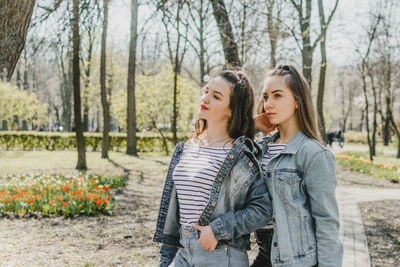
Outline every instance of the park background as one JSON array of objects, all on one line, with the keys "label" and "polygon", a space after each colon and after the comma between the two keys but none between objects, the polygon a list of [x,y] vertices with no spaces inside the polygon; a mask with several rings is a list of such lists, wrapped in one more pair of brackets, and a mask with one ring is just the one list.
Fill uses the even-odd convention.
[{"label": "park background", "polygon": [[[151,242],[163,182],[174,145],[190,135],[197,115],[200,88],[221,69],[244,69],[250,78],[257,102],[261,94],[264,75],[268,69],[280,64],[294,64],[310,82],[321,133],[336,138],[330,148],[336,157],[339,186],[338,200],[340,204],[347,203],[345,192],[355,196],[362,192],[385,198],[400,188],[400,132],[400,61],[399,2],[394,0],[331,1],[313,0],[184,0],[166,1],[144,0],[24,0],[18,1],[0,0],[0,193],[0,239],[8,241],[0,246],[0,265],[147,266],[155,263],[159,245]],[[362,260],[345,261],[344,266],[395,266],[400,261],[400,192],[396,200],[369,201],[368,195],[353,200],[362,219],[359,226],[368,245],[360,255],[356,246],[347,246],[346,229],[342,238],[346,249],[353,248],[353,254],[345,254],[345,259],[361,256]],[[249,253],[254,258],[256,248]]]}]

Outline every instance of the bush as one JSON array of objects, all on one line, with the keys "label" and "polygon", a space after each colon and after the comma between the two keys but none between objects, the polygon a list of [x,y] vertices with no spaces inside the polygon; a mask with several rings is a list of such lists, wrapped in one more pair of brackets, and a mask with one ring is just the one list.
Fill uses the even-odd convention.
[{"label": "bush", "polygon": [[[76,140],[75,133],[45,132],[16,132],[6,131],[4,132],[0,132],[0,147],[10,150],[47,150],[51,151],[58,150],[76,150]],[[137,135],[137,147],[139,152],[163,152],[164,150],[162,139],[159,135],[150,133]],[[84,133],[86,149],[90,151],[100,151],[102,144],[102,133]],[[110,151],[124,151],[127,143],[126,133],[110,133]],[[172,136],[168,134],[167,137],[167,142],[169,149],[173,148]],[[188,135],[183,135],[178,140],[183,140],[188,138]]]},{"label": "bush", "polygon": [[346,131],[344,134],[345,141],[349,143],[353,143],[368,144],[367,138],[367,134],[366,132],[350,131]]}]

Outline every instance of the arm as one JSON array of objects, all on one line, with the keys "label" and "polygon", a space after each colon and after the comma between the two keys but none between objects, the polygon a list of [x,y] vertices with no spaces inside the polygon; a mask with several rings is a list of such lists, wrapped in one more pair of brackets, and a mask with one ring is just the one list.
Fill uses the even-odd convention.
[{"label": "arm", "polygon": [[311,208],[311,214],[315,221],[317,247],[318,265],[320,267],[326,267],[341,266],[343,254],[343,248],[339,238],[339,215],[335,192],[337,181],[335,171],[335,164],[333,156],[330,151],[323,151],[316,155],[306,172],[305,177],[306,187],[310,198]]},{"label": "arm", "polygon": [[256,179],[251,185],[247,193],[245,202],[246,206],[244,209],[236,211],[230,211],[220,216],[210,223],[210,226],[217,240],[233,240],[243,235],[248,234],[267,224],[271,217],[272,212],[272,208],[266,185],[260,173],[258,174]]},{"label": "arm", "polygon": [[178,250],[178,247],[173,246],[165,244],[162,244],[162,245],[159,252],[159,259],[157,263],[157,266],[160,267],[168,267],[172,262]]}]

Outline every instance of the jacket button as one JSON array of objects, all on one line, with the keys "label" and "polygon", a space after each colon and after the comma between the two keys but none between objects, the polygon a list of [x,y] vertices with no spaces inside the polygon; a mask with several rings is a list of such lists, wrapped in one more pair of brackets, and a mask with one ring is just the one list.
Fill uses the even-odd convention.
[{"label": "jacket button", "polygon": [[249,162],[249,166],[252,167],[254,165],[253,162]]},{"label": "jacket button", "polygon": [[273,243],[274,247],[277,247],[279,245],[277,244],[279,243],[275,242]]},{"label": "jacket button", "polygon": [[267,173],[267,177],[270,178],[271,177],[271,173]]},{"label": "jacket button", "polygon": [[213,206],[217,205],[216,204],[216,202],[214,201],[210,204]]},{"label": "jacket button", "polygon": [[272,218],[272,220],[275,224],[276,221],[275,218]]},{"label": "jacket button", "polygon": [[235,157],[233,156],[235,155],[231,154],[228,156],[232,159]]},{"label": "jacket button", "polygon": [[222,182],[224,180],[222,179],[224,178],[220,177],[219,176],[218,181]]}]

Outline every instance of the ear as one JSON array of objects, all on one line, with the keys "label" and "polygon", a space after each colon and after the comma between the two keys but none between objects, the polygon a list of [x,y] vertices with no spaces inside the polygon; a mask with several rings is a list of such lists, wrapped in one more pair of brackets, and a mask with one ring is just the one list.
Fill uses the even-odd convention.
[{"label": "ear", "polygon": [[295,109],[298,109],[298,102],[296,100],[295,105]]}]

